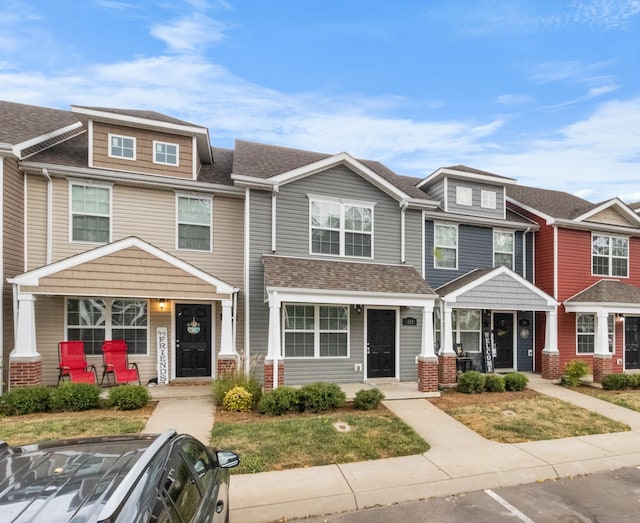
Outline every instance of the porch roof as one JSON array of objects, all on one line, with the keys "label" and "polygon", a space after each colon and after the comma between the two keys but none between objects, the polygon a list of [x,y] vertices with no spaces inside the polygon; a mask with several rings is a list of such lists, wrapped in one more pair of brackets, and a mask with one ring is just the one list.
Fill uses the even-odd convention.
[{"label": "porch roof", "polygon": [[583,312],[586,307],[592,307],[599,308],[606,307],[620,309],[629,308],[636,309],[640,308],[640,288],[630,284],[617,280],[601,280],[568,299],[564,303],[567,312]]}]

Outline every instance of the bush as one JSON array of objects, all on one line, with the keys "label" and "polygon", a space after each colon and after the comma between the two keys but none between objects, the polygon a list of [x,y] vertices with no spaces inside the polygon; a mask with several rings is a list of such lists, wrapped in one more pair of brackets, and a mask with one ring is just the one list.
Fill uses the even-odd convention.
[{"label": "bush", "polygon": [[301,409],[315,413],[324,412],[343,406],[346,399],[346,395],[337,384],[321,382],[304,385],[299,391],[299,400]]},{"label": "bush", "polygon": [[133,410],[142,408],[148,404],[150,397],[148,390],[144,387],[139,385],[120,385],[109,390],[109,404],[122,410]]},{"label": "bush", "polygon": [[521,373],[517,372],[509,372],[504,377],[505,383],[505,387],[507,391],[524,391],[529,380],[528,380],[527,376]]},{"label": "bush", "polygon": [[44,386],[29,386],[31,387],[17,388],[13,389],[2,397],[2,411],[8,415],[23,415],[48,411],[50,404],[51,388]]},{"label": "bush", "polygon": [[588,364],[581,360],[574,360],[566,364],[561,381],[564,385],[571,387],[576,387],[580,384],[580,379],[588,374],[590,370]]},{"label": "bush", "polygon": [[495,374],[485,374],[485,390],[488,392],[505,392],[505,381],[503,377],[499,375]]},{"label": "bush", "polygon": [[458,376],[457,391],[464,393],[483,393],[485,386],[485,375],[477,371],[472,370],[461,374]]},{"label": "bush", "polygon": [[253,405],[253,401],[251,393],[241,386],[235,386],[226,393],[223,402],[223,406],[226,410],[236,412],[248,412],[252,410]]},{"label": "bush", "polygon": [[354,399],[354,408],[360,410],[374,410],[378,408],[381,402],[385,397],[383,393],[377,388],[373,388],[369,389],[362,389],[356,392]]},{"label": "bush", "polygon": [[57,411],[82,411],[97,408],[99,404],[100,389],[97,385],[85,383],[64,382],[51,391],[51,409]]},{"label": "bush", "polygon": [[237,372],[222,375],[213,382],[213,395],[214,403],[218,406],[223,406],[224,399],[227,393],[233,388],[238,386],[243,388],[251,394],[252,400],[251,408],[255,409],[262,395],[262,386],[255,377],[247,375],[241,372]]},{"label": "bush", "polygon": [[280,415],[290,412],[299,410],[299,390],[291,387],[281,386],[263,394],[258,404],[258,411],[263,414]]},{"label": "bush", "polygon": [[608,390],[622,390],[634,387],[636,382],[635,375],[615,374],[610,374],[603,377],[601,383],[603,389]]}]

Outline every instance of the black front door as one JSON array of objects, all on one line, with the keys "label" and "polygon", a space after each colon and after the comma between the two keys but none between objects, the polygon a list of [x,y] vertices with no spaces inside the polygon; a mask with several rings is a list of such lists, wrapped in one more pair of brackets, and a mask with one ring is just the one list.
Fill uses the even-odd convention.
[{"label": "black front door", "polygon": [[513,313],[494,313],[493,318],[494,341],[496,349],[496,353],[494,361],[495,368],[513,368],[513,354],[514,342],[513,317]]},{"label": "black front door", "polygon": [[625,316],[625,369],[640,369],[640,317],[635,317]]},{"label": "black front door", "polygon": [[176,377],[211,377],[211,372],[211,304],[177,304],[176,309]]},{"label": "black front door", "polygon": [[392,310],[374,309],[367,309],[367,369],[368,378],[395,377],[395,350],[396,328],[396,311]]}]

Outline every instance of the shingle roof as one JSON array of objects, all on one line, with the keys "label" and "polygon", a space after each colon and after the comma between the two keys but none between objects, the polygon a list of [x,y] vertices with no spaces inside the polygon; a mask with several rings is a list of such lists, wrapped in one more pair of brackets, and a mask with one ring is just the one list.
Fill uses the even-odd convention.
[{"label": "shingle roof", "polygon": [[189,126],[194,127],[203,127],[198,125],[163,114],[154,111],[116,108],[85,106],[73,106],[78,108],[117,114],[125,116],[129,116],[162,122]]},{"label": "shingle roof", "polygon": [[461,288],[475,281],[489,273],[495,270],[495,268],[485,268],[483,269],[475,269],[452,281],[441,286],[434,291],[441,296],[444,296]]},{"label": "shingle roof", "polygon": [[84,133],[79,135],[33,155],[28,158],[28,162],[34,162],[73,167],[88,167],[88,134]]},{"label": "shingle roof", "polygon": [[206,183],[211,183],[227,185],[233,185],[230,175],[231,175],[234,155],[234,151],[231,149],[212,147],[212,153],[214,161],[213,164],[203,164],[198,176],[198,181]]},{"label": "shingle roof", "polygon": [[5,143],[15,145],[35,137],[43,135],[79,122],[78,116],[69,111],[48,108],[0,100],[0,143]]},{"label": "shingle roof", "polygon": [[597,205],[588,201],[565,192],[553,190],[536,188],[518,185],[508,185],[506,188],[507,196],[520,203],[537,210],[551,217],[565,219],[573,219],[594,208]]},{"label": "shingle roof", "polygon": [[640,288],[617,280],[600,280],[600,281],[567,300],[566,303],[585,303],[640,304]]},{"label": "shingle roof", "polygon": [[433,291],[413,266],[352,262],[264,255],[262,259],[265,272],[265,287],[297,289],[311,289],[379,293],[414,294],[425,296],[436,296]]},{"label": "shingle roof", "polygon": [[470,167],[465,165],[459,164],[460,165],[448,166],[443,169],[454,170],[464,172],[472,174],[477,174],[494,177],[499,179],[508,180],[514,180],[511,178],[504,176]]}]

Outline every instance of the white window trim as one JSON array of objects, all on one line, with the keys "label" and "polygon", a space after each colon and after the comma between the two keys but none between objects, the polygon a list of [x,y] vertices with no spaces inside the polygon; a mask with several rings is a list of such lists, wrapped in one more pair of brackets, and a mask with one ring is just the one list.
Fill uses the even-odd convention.
[{"label": "white window trim", "polygon": [[[137,141],[136,137],[124,135],[108,133],[108,145],[107,149],[108,153],[108,157],[120,159],[130,161],[135,161],[137,157]],[[124,157],[126,156],[114,155],[112,152],[112,137],[126,139],[131,139],[133,142],[133,158]]]},{"label": "white window trim", "polygon": [[497,209],[497,195],[495,191],[481,190],[481,207],[488,209]]},{"label": "white window trim", "polygon": [[[514,231],[505,230],[499,229],[493,229],[492,235],[493,243],[493,267],[496,267],[496,254],[500,254],[504,255],[507,254],[511,254],[511,265],[510,270],[515,270],[515,235]],[[504,251],[498,251],[496,248],[495,237],[495,233],[510,234],[512,238],[512,248],[511,252]]]},{"label": "white window trim", "polygon": [[[575,352],[577,356],[592,356],[595,354],[596,344],[597,322],[597,318],[595,313],[576,313],[575,318]],[[586,333],[579,333],[578,328],[578,317],[583,314],[588,315],[593,317],[593,332]],[[589,352],[579,352],[579,336],[592,336],[593,340],[593,351]]]},{"label": "white window trim", "polygon": [[[179,167],[179,144],[169,142],[153,140],[152,160],[154,164],[157,164],[170,166]],[[156,145],[174,146],[176,149],[176,163],[164,162],[156,160]]]},{"label": "white window trim", "polygon": [[[628,279],[629,277],[630,240],[628,236],[592,232],[591,237],[591,272],[592,276],[601,277],[624,278]],[[593,272],[593,261],[594,257],[593,246],[594,237],[599,237],[597,236],[608,237],[609,239],[609,251],[608,258],[609,262],[608,267],[608,274],[597,274]],[[622,259],[622,257],[612,255],[612,250],[613,252],[612,243],[613,238],[624,239],[627,241],[626,271],[626,275],[613,275],[613,259]]]},{"label": "white window trim", "polygon": [[[175,206],[175,248],[180,251],[187,252],[201,252],[199,253],[213,252],[213,196],[206,196],[194,194],[180,193],[176,193]],[[183,248],[179,247],[179,225],[182,224],[202,226],[204,224],[194,224],[187,222],[179,222],[179,198],[199,199],[202,200],[208,200],[210,204],[209,236],[209,249],[199,249]]]},{"label": "white window trim", "polygon": [[[462,329],[458,326],[459,323],[456,318],[456,325],[454,329],[453,324],[453,317],[452,320],[452,337],[455,343],[462,343],[460,335],[462,333],[478,333],[478,350],[471,350],[463,347],[464,353],[471,353],[476,354],[482,351],[482,309],[467,309],[470,310],[475,310],[479,311],[480,315],[480,324],[478,330],[474,330]],[[452,313],[453,312],[457,315],[457,310],[468,310],[466,309],[453,309]]]},{"label": "white window trim", "polygon": [[[113,223],[113,192],[111,184],[98,183],[94,183],[87,181],[81,181],[69,180],[69,187],[68,208],[69,212],[68,221],[68,241],[71,243],[97,245],[103,245],[112,241]],[[73,186],[94,187],[107,189],[109,193],[109,214],[107,215],[94,213],[82,213],[82,215],[90,216],[109,217],[109,237],[107,242],[92,242],[73,239],[73,217],[75,213],[73,211]]]},{"label": "white window trim", "polygon": [[[609,312],[607,319],[607,337],[611,336],[612,345],[609,349],[609,354],[615,354],[616,350],[616,315]],[[612,318],[612,322],[613,330],[609,332],[609,318]]]},{"label": "white window trim", "polygon": [[[455,224],[440,222],[434,222],[433,237],[434,252],[433,259],[433,265],[435,269],[444,270],[458,270],[459,246],[459,225]],[[435,253],[439,246],[436,243],[436,228],[440,226],[454,227],[456,231],[456,258],[454,267],[439,267],[437,264],[437,257]],[[447,246],[443,246],[443,248],[452,248]]]},{"label": "white window trim", "polygon": [[[374,225],[375,221],[375,203],[371,202],[367,202],[350,199],[343,199],[323,197],[308,195],[309,203],[309,254],[315,256],[344,257],[352,259],[374,259],[374,247],[375,229]],[[321,253],[313,252],[313,241],[312,234],[313,226],[312,215],[314,203],[323,203],[336,205],[340,205],[339,254]],[[369,233],[356,231],[346,231],[345,226],[345,212],[347,207],[357,207],[366,208],[371,211],[371,230]],[[345,238],[347,232],[355,232],[358,234],[369,234],[371,238],[371,256],[357,256],[345,254]]]},{"label": "white window trim", "polygon": [[[281,353],[286,360],[321,360],[325,361],[332,360],[345,360],[350,358],[350,349],[351,329],[350,323],[351,309],[349,305],[337,304],[320,304],[298,303],[288,302],[290,303],[283,303],[281,309],[281,320],[282,344]],[[298,357],[286,356],[285,345],[286,334],[289,332],[311,332],[306,329],[285,329],[285,310],[288,305],[295,306],[310,306],[314,307],[314,356],[304,356]],[[347,354],[344,356],[320,356],[320,334],[325,332],[333,332],[346,333],[347,337]],[[347,327],[346,331],[337,331],[333,330],[323,331],[320,330],[320,316],[319,311],[320,307],[345,308],[347,311]]]},{"label": "white window trim", "polygon": [[461,186],[456,186],[456,204],[462,206],[473,206],[473,190],[471,187]]}]

